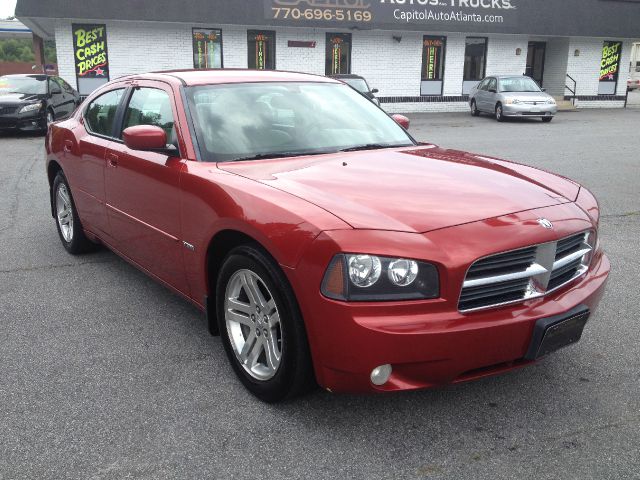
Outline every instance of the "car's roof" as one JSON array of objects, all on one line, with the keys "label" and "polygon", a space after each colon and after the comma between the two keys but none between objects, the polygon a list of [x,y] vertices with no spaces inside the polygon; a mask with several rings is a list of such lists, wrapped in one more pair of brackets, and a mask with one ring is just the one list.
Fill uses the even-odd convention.
[{"label": "car's roof", "polygon": [[4,75],[1,77],[21,78],[28,77],[37,79],[42,80],[42,79],[46,79],[50,75],[42,74],[7,74],[9,75]]},{"label": "car's roof", "polygon": [[362,76],[354,74],[336,74],[334,75],[329,75],[329,78],[340,79],[365,79]]},{"label": "car's roof", "polygon": [[525,78],[529,79],[532,78],[526,75],[518,74],[514,74],[512,75],[490,75],[486,77],[493,78],[501,79],[514,78]]},{"label": "car's roof", "polygon": [[192,86],[214,84],[245,83],[274,82],[305,82],[328,83],[338,83],[334,80],[323,76],[295,72],[279,71],[262,71],[243,69],[205,69],[201,70],[177,70],[157,72],[146,74],[133,75],[126,78],[133,79],[153,79],[166,78],[177,79],[187,86]]}]

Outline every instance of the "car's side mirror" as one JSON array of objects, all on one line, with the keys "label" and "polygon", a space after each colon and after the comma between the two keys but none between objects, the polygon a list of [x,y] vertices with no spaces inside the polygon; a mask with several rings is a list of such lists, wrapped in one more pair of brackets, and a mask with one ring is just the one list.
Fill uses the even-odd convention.
[{"label": "car's side mirror", "polygon": [[167,145],[167,136],[165,131],[161,128],[157,126],[147,125],[139,125],[126,128],[123,132],[123,139],[126,146],[132,150],[153,151],[170,154],[176,151],[175,147],[171,145]]},{"label": "car's side mirror", "polygon": [[372,95],[373,94],[375,94],[379,93],[379,89],[375,88],[371,90]]},{"label": "car's side mirror", "polygon": [[53,85],[51,89],[51,93],[54,94],[61,94],[62,92],[61,88],[57,85]]},{"label": "car's side mirror", "polygon": [[495,89],[489,89],[488,91],[491,93],[497,93],[497,90]]},{"label": "car's side mirror", "polygon": [[410,126],[410,121],[406,116],[398,114],[395,114],[391,116],[392,119],[406,130],[408,130]]}]

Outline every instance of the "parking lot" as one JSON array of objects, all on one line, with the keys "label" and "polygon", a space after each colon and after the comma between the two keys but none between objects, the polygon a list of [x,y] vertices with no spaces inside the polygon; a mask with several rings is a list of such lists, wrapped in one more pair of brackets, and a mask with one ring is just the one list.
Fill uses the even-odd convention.
[{"label": "parking lot", "polygon": [[599,198],[602,210],[601,239],[611,259],[612,273],[605,298],[587,326],[582,342],[529,367],[506,375],[428,391],[376,396],[340,396],[321,391],[283,404],[267,406],[250,396],[232,373],[219,339],[209,336],[201,313],[107,250],[80,257],[69,256],[60,244],[49,209],[42,136],[2,135],[0,141],[0,478],[103,479],[141,478],[236,479],[345,479],[514,479],[640,479],[640,325],[638,316],[640,264],[638,250],[640,231],[640,109],[564,112],[548,125],[532,119],[500,124],[488,117],[473,118],[467,114],[412,115],[412,132],[418,140],[510,159],[557,172],[587,185]]}]

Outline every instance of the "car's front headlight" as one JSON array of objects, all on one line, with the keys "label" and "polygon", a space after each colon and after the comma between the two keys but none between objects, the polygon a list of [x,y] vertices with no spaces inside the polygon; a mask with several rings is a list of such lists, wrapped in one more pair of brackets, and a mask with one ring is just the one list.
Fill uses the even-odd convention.
[{"label": "car's front headlight", "polygon": [[552,98],[549,99],[545,102],[548,104],[556,104],[556,101]]},{"label": "car's front headlight", "polygon": [[23,106],[20,110],[19,113],[25,113],[35,111],[37,111],[41,109],[43,105],[41,101],[37,103],[31,104]]},{"label": "car's front headlight", "polygon": [[355,301],[380,301],[415,300],[435,298],[439,297],[439,279],[436,267],[428,263],[409,259],[385,257],[365,254],[338,254],[331,261],[323,279],[321,290],[326,297],[338,300]]},{"label": "car's front headlight", "polygon": [[519,99],[515,98],[511,98],[513,99],[507,99],[507,104],[518,104],[522,103]]}]

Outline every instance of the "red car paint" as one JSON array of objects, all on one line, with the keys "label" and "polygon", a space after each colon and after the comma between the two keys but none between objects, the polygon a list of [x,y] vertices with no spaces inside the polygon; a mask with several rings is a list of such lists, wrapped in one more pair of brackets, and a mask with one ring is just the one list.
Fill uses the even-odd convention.
[{"label": "red car paint", "polygon": [[[279,72],[217,71],[189,71],[127,77],[107,84],[85,101],[116,87],[152,86],[170,93],[181,157],[169,157],[166,152],[133,151],[123,143],[88,134],[80,108],[70,119],[52,125],[47,138],[47,166],[50,180],[58,167],[65,171],[86,235],[99,241],[204,310],[206,297],[212,295],[216,278],[209,271],[210,260],[219,253],[210,247],[227,231],[239,232],[259,243],[276,259],[292,286],[304,318],[318,384],[333,391],[356,392],[421,388],[470,379],[522,366],[536,320],[559,314],[583,303],[595,311],[611,267],[604,253],[597,249],[587,274],[546,297],[476,312],[460,313],[457,304],[465,274],[474,260],[493,254],[559,239],[587,229],[598,229],[599,209],[593,196],[574,182],[534,168],[429,145],[294,158],[216,164],[199,162],[181,92],[182,86],[222,83],[288,81],[335,82],[321,77]],[[332,257],[339,252],[359,252],[424,260],[437,266],[440,278],[440,297],[434,300],[350,303],[327,299],[319,292],[323,276]],[[368,377],[373,367],[389,363],[395,368],[390,381],[382,387],[373,386]],[[554,229],[541,228],[537,220],[543,217],[553,222]]]}]

